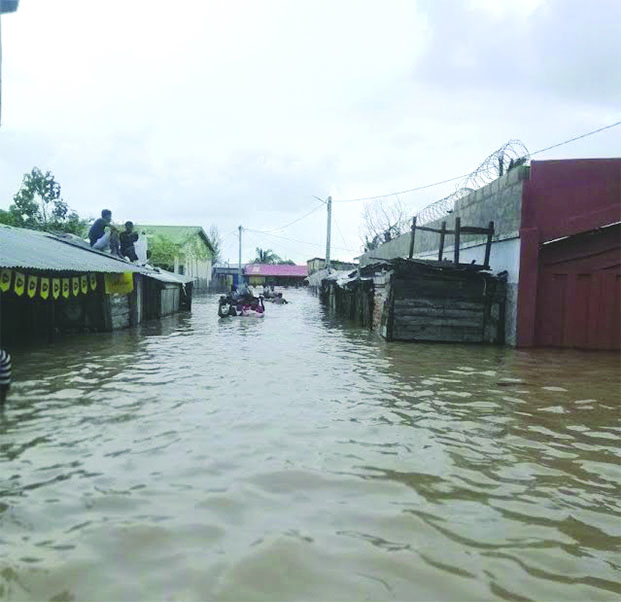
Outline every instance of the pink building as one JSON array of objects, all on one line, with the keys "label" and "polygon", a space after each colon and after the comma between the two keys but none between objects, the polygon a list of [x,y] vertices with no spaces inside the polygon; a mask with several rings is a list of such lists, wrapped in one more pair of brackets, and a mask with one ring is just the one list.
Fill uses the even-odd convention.
[{"label": "pink building", "polygon": [[244,272],[248,279],[249,284],[254,286],[265,284],[272,284],[282,286],[299,286],[305,284],[305,279],[309,273],[306,265],[274,264],[264,264],[252,263],[245,266]]}]

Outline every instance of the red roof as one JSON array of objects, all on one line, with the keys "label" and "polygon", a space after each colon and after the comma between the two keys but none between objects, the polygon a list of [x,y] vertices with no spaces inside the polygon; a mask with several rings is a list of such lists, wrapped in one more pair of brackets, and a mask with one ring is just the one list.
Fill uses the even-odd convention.
[{"label": "red roof", "polygon": [[260,264],[252,263],[246,265],[245,270],[246,275],[251,276],[273,276],[296,277],[302,278],[308,276],[308,270],[307,265],[272,264]]}]

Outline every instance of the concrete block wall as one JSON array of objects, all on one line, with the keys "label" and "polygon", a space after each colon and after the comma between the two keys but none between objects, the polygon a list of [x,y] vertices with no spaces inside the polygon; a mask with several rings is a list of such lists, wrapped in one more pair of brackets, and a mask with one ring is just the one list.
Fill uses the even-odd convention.
[{"label": "concrete block wall", "polygon": [[[519,232],[521,224],[522,201],[524,184],[529,178],[530,170],[529,166],[519,166],[486,186],[463,197],[457,201],[453,212],[442,219],[420,225],[440,229],[443,220],[448,231],[454,229],[455,217],[460,217],[462,226],[486,227],[493,220],[495,231],[490,258],[491,273],[508,272],[505,330],[507,344],[515,346],[516,334],[517,292],[519,276],[519,263],[520,249]],[[397,257],[408,257],[411,236],[408,232],[361,256],[360,266],[368,265],[379,259],[391,259]],[[478,265],[483,263],[486,237],[479,235],[468,235],[462,234],[460,244],[460,262],[469,263],[474,260]],[[440,235],[432,232],[416,231],[413,257],[421,259],[438,259]],[[453,260],[454,237],[446,234],[443,259]]]},{"label": "concrete block wall", "polygon": [[[490,221],[494,221],[495,232],[494,242],[518,237],[520,227],[523,186],[529,175],[529,166],[519,166],[486,186],[467,195],[457,201],[453,213],[447,214],[446,218],[420,225],[439,229],[443,220],[448,230],[454,229],[455,217],[461,217],[461,226],[471,226],[486,227]],[[375,259],[389,259],[408,256],[411,234],[408,232],[363,255],[359,258],[361,266],[373,263]],[[440,237],[437,233],[417,231],[415,236],[414,257],[431,258],[435,251],[436,260]],[[478,235],[462,235],[460,249],[466,247],[485,243],[485,237]],[[446,235],[444,257],[452,260],[453,240],[452,235]]]}]

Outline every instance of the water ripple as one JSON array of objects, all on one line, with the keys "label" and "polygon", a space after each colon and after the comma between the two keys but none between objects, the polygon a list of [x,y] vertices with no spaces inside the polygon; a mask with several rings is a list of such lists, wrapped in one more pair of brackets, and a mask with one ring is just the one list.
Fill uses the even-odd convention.
[{"label": "water ripple", "polygon": [[108,335],[66,337],[51,355],[47,349],[14,353],[16,383],[0,421],[0,599],[181,599],[610,600],[619,596],[621,534],[618,355],[446,345],[384,343],[369,332],[333,318],[306,291],[288,291],[290,305],[269,307],[264,320],[218,320],[213,296],[196,298],[192,312]]}]

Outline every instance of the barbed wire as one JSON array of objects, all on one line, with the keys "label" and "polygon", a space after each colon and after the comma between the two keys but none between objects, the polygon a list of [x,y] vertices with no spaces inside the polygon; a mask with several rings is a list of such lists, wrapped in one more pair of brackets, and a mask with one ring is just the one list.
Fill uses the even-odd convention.
[{"label": "barbed wire", "polygon": [[478,189],[485,186],[515,167],[527,163],[530,157],[528,149],[520,140],[512,139],[486,157],[480,165],[469,174],[465,176],[455,192],[426,206],[416,214],[418,224],[428,223],[440,219],[453,211],[457,201]]},{"label": "barbed wire", "polygon": [[[381,200],[401,194],[416,192],[448,183],[456,181],[461,181],[468,177],[472,174],[467,174],[458,176],[400,191],[370,196],[346,199],[334,199],[333,203],[343,203],[367,201]],[[589,131],[549,146],[539,149],[528,155],[530,157],[552,149],[560,147],[570,143],[619,126],[621,125],[621,121],[617,121],[606,125],[597,129]],[[526,148],[519,140],[506,143],[517,142],[517,146],[521,145]]]},{"label": "barbed wire", "polygon": [[425,207],[416,214],[417,224],[421,225],[427,223],[440,219],[453,211],[455,206],[456,201],[469,194],[474,190],[470,188],[460,188],[449,195],[430,204]]}]

